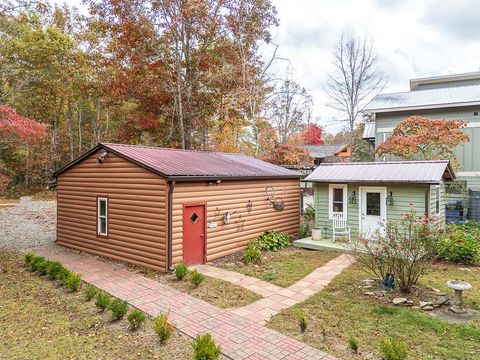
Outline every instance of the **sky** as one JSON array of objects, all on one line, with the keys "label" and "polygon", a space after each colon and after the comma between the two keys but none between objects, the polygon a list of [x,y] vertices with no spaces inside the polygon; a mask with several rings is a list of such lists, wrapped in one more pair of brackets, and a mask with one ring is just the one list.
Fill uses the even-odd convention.
[{"label": "sky", "polygon": [[290,59],[289,64],[279,61],[275,66],[275,72],[285,76],[288,66],[293,70],[293,80],[298,82],[310,92],[314,100],[313,118],[329,132],[336,132],[346,125],[339,121],[343,116],[328,106],[329,100],[323,89],[328,73],[332,71],[331,54],[342,33],[352,36],[369,37],[372,41],[378,57],[378,64],[388,83],[382,92],[409,91],[409,79],[421,77],[476,71],[480,69],[480,5],[478,0],[272,0],[278,9],[279,27],[273,30],[273,42],[278,45],[278,56]]},{"label": "sky", "polygon": [[[340,121],[344,116],[328,106],[329,100],[323,89],[328,73],[332,71],[331,54],[342,33],[351,36],[367,37],[372,41],[378,57],[378,65],[387,81],[383,92],[409,91],[409,79],[421,77],[476,71],[480,69],[480,11],[479,0],[271,0],[278,10],[279,26],[272,30],[273,42],[278,45],[277,55],[290,61],[277,61],[271,69],[280,77],[286,77],[288,72],[292,73],[292,78],[306,88],[313,97],[314,106],[311,117],[329,132],[335,133],[342,129],[346,124]],[[66,3],[80,7],[81,0],[70,0]],[[267,58],[272,46],[262,48]],[[61,1],[51,0],[52,4]]]}]

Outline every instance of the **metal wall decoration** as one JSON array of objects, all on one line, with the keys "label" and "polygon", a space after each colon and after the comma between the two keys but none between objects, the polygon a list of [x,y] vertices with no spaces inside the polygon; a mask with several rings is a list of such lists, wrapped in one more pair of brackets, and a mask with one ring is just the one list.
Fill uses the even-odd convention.
[{"label": "metal wall decoration", "polygon": [[250,213],[253,207],[253,204],[251,200],[248,200],[247,205],[246,205],[248,213]]},{"label": "metal wall decoration", "polygon": [[223,219],[224,225],[229,225],[232,219],[233,213],[234,215],[236,211],[230,212],[228,211],[224,213],[224,215]]},{"label": "metal wall decoration", "polygon": [[274,209],[280,211],[284,210],[285,206],[285,202],[284,201],[281,197],[276,194],[277,192],[281,192],[286,195],[286,190],[284,189],[276,189],[272,186],[268,184],[265,188],[265,194],[267,195],[267,199],[272,205]]},{"label": "metal wall decoration", "polygon": [[241,216],[243,215],[239,215],[237,221],[236,220],[237,228],[237,232],[245,230],[244,229],[244,225],[245,221],[243,217]]}]

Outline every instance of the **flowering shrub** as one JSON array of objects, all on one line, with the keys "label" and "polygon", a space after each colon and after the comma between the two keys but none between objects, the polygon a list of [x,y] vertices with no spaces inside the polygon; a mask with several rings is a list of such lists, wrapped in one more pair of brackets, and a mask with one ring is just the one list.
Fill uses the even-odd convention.
[{"label": "flowering shrub", "polygon": [[355,252],[358,263],[366,270],[383,280],[387,274],[393,274],[396,283],[401,291],[410,292],[412,285],[416,283],[420,275],[424,274],[428,267],[430,262],[436,258],[436,240],[439,234],[435,219],[429,217],[426,213],[419,217],[414,209],[402,216],[401,221],[390,222],[384,226],[383,231],[377,231],[368,239],[363,239]]},{"label": "flowering shrub", "polygon": [[438,256],[439,259],[455,262],[459,262],[467,264],[476,264],[480,263],[480,237],[478,231],[478,229],[473,226],[458,225],[454,225],[447,228],[444,236],[437,242]]}]

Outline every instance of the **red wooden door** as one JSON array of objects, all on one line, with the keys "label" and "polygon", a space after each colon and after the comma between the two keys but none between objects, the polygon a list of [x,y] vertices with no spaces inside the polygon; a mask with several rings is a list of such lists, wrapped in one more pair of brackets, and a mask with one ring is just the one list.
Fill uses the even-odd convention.
[{"label": "red wooden door", "polygon": [[184,205],[183,212],[183,261],[189,265],[198,264],[204,262],[206,226],[205,217],[205,205]]}]

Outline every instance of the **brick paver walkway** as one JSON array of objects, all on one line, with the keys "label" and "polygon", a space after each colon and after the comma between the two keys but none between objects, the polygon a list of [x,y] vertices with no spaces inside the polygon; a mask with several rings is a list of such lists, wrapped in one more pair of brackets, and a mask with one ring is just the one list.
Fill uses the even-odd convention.
[{"label": "brick paver walkway", "polygon": [[104,262],[89,255],[79,254],[61,247],[38,249],[38,253],[48,258],[59,261],[71,270],[80,273],[85,281],[92,284],[116,297],[127,300],[130,304],[152,316],[170,310],[170,319],[178,330],[192,337],[208,332],[222,348],[222,353],[232,359],[312,359],[335,360],[336,358],[296,340],[261,325],[226,309],[220,309],[206,302],[192,297],[160,283],[142,276],[128,271],[117,265]]},{"label": "brick paver walkway", "polygon": [[315,270],[305,277],[294,284],[287,288],[283,288],[264,281],[235,272],[204,264],[195,266],[198,271],[208,276],[215,277],[242,286],[263,296],[264,298],[254,303],[232,310],[233,313],[249,319],[259,324],[265,324],[270,318],[281,310],[303,301],[322,289],[337,275],[353,263],[352,255],[342,254]]}]

